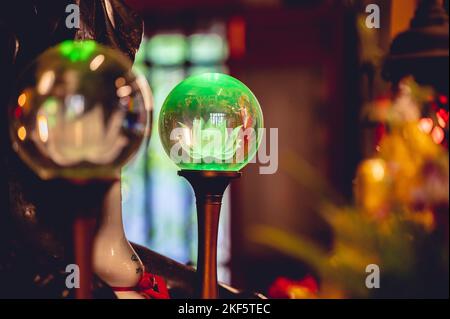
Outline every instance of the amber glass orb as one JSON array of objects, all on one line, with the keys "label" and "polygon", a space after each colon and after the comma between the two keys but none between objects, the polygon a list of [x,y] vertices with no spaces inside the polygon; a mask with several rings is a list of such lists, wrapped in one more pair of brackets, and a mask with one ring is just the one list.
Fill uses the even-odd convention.
[{"label": "amber glass orb", "polygon": [[167,154],[181,169],[194,170],[239,171],[255,156],[262,137],[263,117],[259,103],[248,87],[238,80],[228,75],[217,73],[205,73],[187,78],[175,87],[166,98],[161,110],[159,120],[159,132],[162,144]]},{"label": "amber glass orb", "polygon": [[151,92],[145,80],[132,72],[132,65],[128,58],[117,51],[90,40],[86,41],[67,41],[47,50],[37,58],[21,76],[17,85],[17,91],[10,109],[10,131],[13,147],[24,161],[43,179],[60,178],[78,180],[115,178],[122,167],[137,150],[149,130],[149,121],[152,104]]}]

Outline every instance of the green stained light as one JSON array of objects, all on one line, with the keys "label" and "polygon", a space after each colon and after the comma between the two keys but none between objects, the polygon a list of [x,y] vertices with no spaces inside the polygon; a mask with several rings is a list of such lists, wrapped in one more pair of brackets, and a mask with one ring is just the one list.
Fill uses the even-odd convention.
[{"label": "green stained light", "polygon": [[228,58],[228,49],[227,45],[225,41],[222,37],[217,34],[207,34],[197,33],[199,34],[194,34],[189,37],[189,59],[192,63],[201,64],[207,64],[220,63]]},{"label": "green stained light", "polygon": [[59,45],[59,48],[62,55],[67,58],[72,62],[85,61],[90,58],[90,57],[96,48],[96,42],[92,40],[75,41],[71,40],[66,40]]},{"label": "green stained light", "polygon": [[186,61],[187,49],[186,37],[182,34],[159,34],[154,36],[148,41],[147,48],[147,57],[153,64],[158,65],[165,65],[165,66],[182,64]]},{"label": "green stained light", "polygon": [[262,137],[263,117],[258,101],[248,87],[233,77],[218,73],[206,73],[198,75],[191,76],[176,86],[167,97],[161,109],[159,121],[159,132],[162,143],[169,157],[182,169],[233,171],[237,171],[244,167],[255,155]]}]

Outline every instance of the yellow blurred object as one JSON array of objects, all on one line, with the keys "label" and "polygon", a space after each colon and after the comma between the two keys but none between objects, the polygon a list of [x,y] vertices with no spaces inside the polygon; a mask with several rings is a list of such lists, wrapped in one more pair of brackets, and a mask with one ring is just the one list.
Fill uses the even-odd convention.
[{"label": "yellow blurred object", "polygon": [[432,138],[427,134],[422,131],[418,123],[409,123],[404,125],[402,134],[405,141],[410,149],[411,153],[416,157],[435,158],[444,152],[444,149],[440,146],[433,142]]},{"label": "yellow blurred object", "polygon": [[357,205],[361,207],[362,209],[375,217],[382,217],[389,209],[389,200],[390,187],[387,174],[387,167],[384,159],[374,158],[372,159],[367,159],[361,162],[358,168],[355,183],[354,191]]},{"label": "yellow blurred object", "polygon": [[415,200],[415,195],[418,189],[422,188],[424,183],[423,170],[425,164],[429,162],[444,161],[449,156],[445,156],[445,149],[441,146],[434,143],[431,137],[422,130],[419,122],[411,122],[398,127],[393,128],[392,132],[384,137],[380,144],[380,157],[386,162],[392,181],[392,192],[391,196],[393,201],[407,205],[412,205]]},{"label": "yellow blurred object", "polygon": [[393,131],[390,135],[385,136],[380,143],[379,154],[382,159],[386,162],[394,176],[401,175],[411,177],[416,173],[417,167],[416,159],[414,157],[411,162],[411,153],[409,148],[407,144],[403,138],[401,132],[397,131]]},{"label": "yellow blurred object", "polygon": [[321,285],[321,291],[318,297],[318,298],[323,299],[343,299],[350,298],[346,294],[342,287],[338,285],[334,282],[325,280]]},{"label": "yellow blurred object", "polygon": [[288,294],[290,299],[315,299],[317,298],[317,294],[312,292],[311,291],[310,289],[303,287],[294,285],[288,288]]}]

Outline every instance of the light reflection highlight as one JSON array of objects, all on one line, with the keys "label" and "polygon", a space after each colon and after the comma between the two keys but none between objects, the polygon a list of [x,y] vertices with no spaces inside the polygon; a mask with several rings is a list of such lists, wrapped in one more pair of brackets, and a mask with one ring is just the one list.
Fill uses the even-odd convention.
[{"label": "light reflection highlight", "polygon": [[26,138],[27,134],[26,130],[24,126],[22,126],[18,129],[17,133],[18,137],[21,141],[24,141]]},{"label": "light reflection highlight", "polygon": [[44,143],[46,143],[48,140],[49,135],[47,119],[46,116],[42,115],[38,115],[37,120],[38,132],[40,140]]},{"label": "light reflection highlight", "polygon": [[98,54],[90,63],[90,67],[91,71],[96,71],[101,65],[105,60],[105,56],[102,54]]}]

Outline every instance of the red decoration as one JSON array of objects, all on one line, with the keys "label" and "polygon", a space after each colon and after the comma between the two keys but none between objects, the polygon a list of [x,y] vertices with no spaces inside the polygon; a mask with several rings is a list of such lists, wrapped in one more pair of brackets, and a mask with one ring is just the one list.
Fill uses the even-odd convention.
[{"label": "red decoration", "polygon": [[270,298],[285,299],[317,298],[317,295],[319,290],[317,282],[311,275],[307,275],[307,276],[300,280],[295,281],[285,277],[278,277],[275,281],[271,286],[268,291],[268,295]]},{"label": "red decoration", "polygon": [[136,291],[144,296],[148,299],[170,299],[169,293],[164,278],[147,272],[145,272],[142,277],[140,281],[136,287],[111,287],[115,291]]},{"label": "red decoration", "polygon": [[160,276],[154,275],[150,273],[144,273],[142,278],[138,285],[138,291],[150,299],[168,299],[170,298],[165,280]]}]

